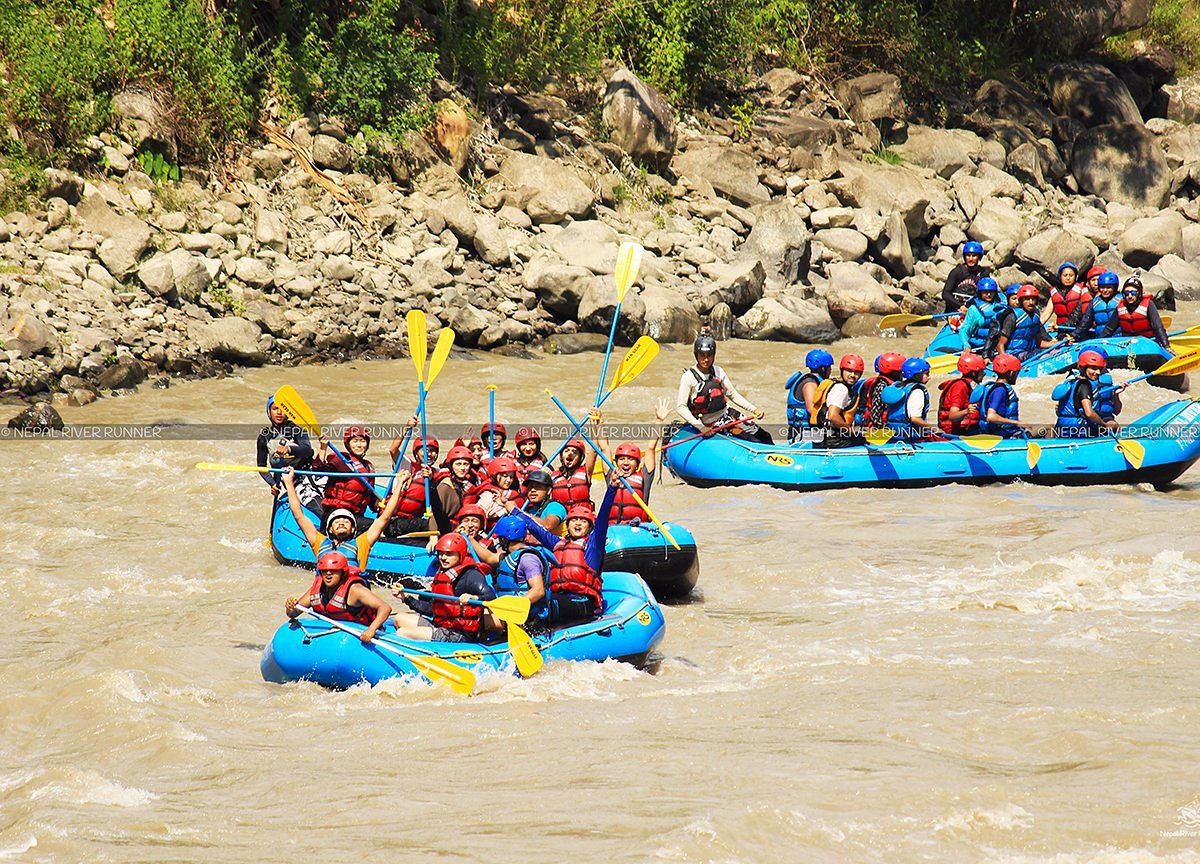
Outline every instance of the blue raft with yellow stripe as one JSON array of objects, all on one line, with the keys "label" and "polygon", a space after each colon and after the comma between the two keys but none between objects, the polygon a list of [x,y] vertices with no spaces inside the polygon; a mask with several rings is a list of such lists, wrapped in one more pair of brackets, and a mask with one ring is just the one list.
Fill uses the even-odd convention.
[{"label": "blue raft with yellow stripe", "polygon": [[[419,641],[397,637],[390,621],[375,639],[389,648],[363,644],[356,636],[306,615],[281,625],[263,651],[260,667],[264,680],[276,683],[311,681],[330,688],[343,689],[362,684],[374,685],[389,679],[422,677],[420,658],[433,657],[470,670],[477,675],[492,672],[510,673],[515,668],[506,642],[458,643]],[[635,573],[605,571],[603,588],[604,608],[599,618],[546,632],[530,634],[545,662],[623,660],[642,668],[649,664],[651,653],[665,635],[665,619],[651,590]]]},{"label": "blue raft with yellow stripe", "polygon": [[805,444],[767,445],[723,435],[686,441],[695,431],[685,427],[676,434],[664,456],[670,469],[685,482],[698,487],[757,484],[798,491],[858,487],[898,488],[931,486],[954,483],[983,484],[1021,480],[1044,485],[1151,484],[1160,488],[1173,482],[1200,458],[1200,401],[1177,399],[1124,426],[1118,435],[1096,438],[1004,439],[988,436],[941,441],[901,441],[828,449]]}]

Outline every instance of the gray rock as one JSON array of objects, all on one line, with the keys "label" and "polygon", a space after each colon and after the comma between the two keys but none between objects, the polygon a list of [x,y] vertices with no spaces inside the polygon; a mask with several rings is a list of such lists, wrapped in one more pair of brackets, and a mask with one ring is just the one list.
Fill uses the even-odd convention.
[{"label": "gray rock", "polygon": [[166,254],[159,254],[150,258],[139,267],[137,273],[137,278],[147,292],[156,297],[164,298],[170,302],[176,297],[176,290],[172,263]]},{"label": "gray rock", "polygon": [[44,200],[55,198],[62,199],[72,205],[77,204],[82,198],[85,182],[83,178],[69,172],[55,168],[45,168],[41,196]]},{"label": "gray rock", "polygon": [[478,216],[464,195],[455,195],[441,202],[440,211],[446,225],[464,245],[469,246],[473,244],[478,225]]},{"label": "gray rock", "polygon": [[262,365],[267,357],[260,345],[261,330],[255,324],[241,317],[225,317],[206,322],[189,321],[187,326],[189,342],[202,354],[208,354],[218,360],[252,366]]},{"label": "gray rock", "polygon": [[528,196],[520,205],[534,223],[560,222],[567,218],[580,219],[589,214],[594,202],[594,193],[569,169],[555,161],[539,156],[514,152],[503,163],[498,177],[514,189],[524,189]]},{"label": "gray rock", "polygon": [[[331,255],[320,266],[320,273],[332,281],[351,281],[354,277],[356,272],[351,258],[346,255]],[[444,279],[439,279],[440,284],[433,287],[440,287],[450,284],[453,280],[447,272],[441,271],[444,275]],[[418,265],[414,265],[413,272],[414,281],[417,280],[417,269]],[[430,272],[422,272],[422,276],[432,275],[432,271],[441,268],[432,268]]]},{"label": "gray rock", "polygon": [[814,229],[845,228],[853,224],[856,212],[850,207],[833,206],[814,210],[809,217],[809,221]]},{"label": "gray rock", "polygon": [[1124,262],[1131,267],[1149,269],[1166,255],[1181,256],[1183,249],[1182,231],[1184,219],[1173,211],[1164,211],[1154,216],[1136,220],[1119,236],[1118,245]]},{"label": "gray rock", "polygon": [[1170,84],[1163,85],[1162,90],[1166,97],[1166,115],[1168,119],[1184,124],[1192,124],[1200,120],[1200,74],[1194,74],[1180,79]]},{"label": "gray rock", "polygon": [[[672,289],[652,284],[642,289],[639,298],[645,309],[643,316],[643,334],[651,337],[661,343],[691,343],[701,324],[700,319],[693,306],[685,296]],[[624,305],[621,312],[624,316]]]},{"label": "gray rock", "polygon": [[105,238],[99,249],[99,257],[109,272],[118,277],[126,275],[133,270],[140,258],[150,246],[153,232],[146,223],[136,217],[120,215],[111,209],[100,194],[87,196],[76,208],[76,215],[86,230]]},{"label": "gray rock", "polygon": [[16,351],[19,358],[28,358],[44,352],[50,352],[57,344],[56,332],[54,328],[37,316],[32,310],[15,312],[9,311],[11,316],[0,340],[5,351]]},{"label": "gray rock", "polygon": [[1008,153],[1005,162],[1006,167],[1017,180],[1040,189],[1045,189],[1047,185],[1042,167],[1041,152],[1037,146],[1028,142],[1019,145]]},{"label": "gray rock", "polygon": [[280,306],[265,300],[253,300],[245,304],[244,318],[259,327],[262,331],[278,338],[286,338],[289,334],[291,329],[284,309]]},{"label": "gray rock", "polygon": [[228,242],[218,234],[212,233],[188,233],[178,235],[180,246],[187,251],[205,253],[220,252],[228,248]]},{"label": "gray rock", "polygon": [[691,147],[673,158],[671,169],[677,176],[707,181],[717,193],[738,204],[748,207],[768,202],[771,194],[759,180],[759,165],[754,156],[744,150],[734,147]]},{"label": "gray rock", "polygon": [[123,175],[127,173],[130,168],[130,161],[119,149],[109,146],[105,146],[102,151],[102,156],[104,160],[108,165],[109,171],[114,174]]},{"label": "gray rock", "polygon": [[1170,190],[1170,173],[1161,147],[1143,124],[1124,123],[1098,126],[1087,130],[1075,139],[1072,163],[1072,172],[1081,190],[1112,202],[1120,202],[1134,206],[1160,208],[1168,203]]},{"label": "gray rock", "polygon": [[754,339],[828,344],[836,340],[840,333],[824,307],[801,297],[784,294],[779,298],[765,297],[738,319],[734,333]]},{"label": "gray rock", "polygon": [[569,264],[586,268],[595,274],[606,275],[613,272],[620,239],[616,231],[605,223],[598,220],[575,221],[550,239],[550,248],[561,258]]},{"label": "gray rock", "polygon": [[[578,306],[577,319],[581,327],[590,331],[609,333],[616,304],[616,297],[611,285],[593,277],[588,282]],[[622,303],[617,329],[618,340],[624,344],[632,344],[639,336],[643,335],[642,322],[645,317],[646,308],[637,289],[629,291]]]},{"label": "gray rock", "polygon": [[450,325],[454,330],[457,337],[466,345],[477,344],[481,334],[490,327],[497,323],[497,318],[493,315],[470,305],[465,304],[458,307],[450,319]]},{"label": "gray rock", "polygon": [[169,164],[179,162],[176,138],[170,110],[149,93],[133,90],[126,90],[113,97],[110,104],[111,122],[118,134],[132,145],[135,151],[152,149],[161,151]]},{"label": "gray rock", "polygon": [[899,78],[891,73],[875,72],[840,82],[835,86],[835,93],[842,107],[856,123],[860,131],[867,136],[873,147],[879,145],[880,131],[890,137],[890,133],[903,125],[908,112],[902,96]]},{"label": "gray rock", "polygon": [[1172,286],[1176,301],[1191,301],[1200,300],[1200,266],[1186,261],[1182,258],[1173,254],[1169,254],[1162,257],[1153,267],[1150,272],[1167,280]]},{"label": "gray rock", "polygon": [[340,230],[321,234],[313,244],[313,251],[328,255],[337,256],[349,255],[352,251],[353,237],[349,231]]},{"label": "gray rock", "polygon": [[785,200],[767,205],[758,211],[758,218],[738,254],[737,261],[754,261],[761,262],[765,272],[767,285],[773,288],[780,288],[794,283],[808,273],[810,251],[809,244],[811,234],[801,212],[795,205]]},{"label": "gray rock", "polygon": [[255,239],[261,247],[268,248],[280,253],[286,253],[288,240],[288,229],[284,216],[276,211],[264,208],[258,211],[255,226]]},{"label": "gray rock", "polygon": [[830,314],[839,318],[846,318],[853,314],[866,313],[882,315],[900,312],[900,307],[888,294],[883,285],[876,281],[866,269],[855,263],[844,262],[830,265],[827,269],[829,281],[825,296]]},{"label": "gray rock", "polygon": [[926,217],[932,204],[937,212],[953,209],[953,204],[944,191],[945,184],[938,180],[931,182],[914,169],[897,166],[847,162],[842,165],[843,178],[825,181],[827,185],[845,205],[881,213],[898,210],[904,219],[911,239],[918,240],[928,237],[934,226]]},{"label": "gray rock", "polygon": [[591,352],[603,352],[607,349],[608,340],[606,334],[581,332],[577,333],[563,333],[553,334],[545,340],[547,353],[563,355],[568,355]]},{"label": "gray rock", "polygon": [[186,213],[179,211],[173,211],[162,214],[158,220],[158,225],[162,230],[177,233],[184,232],[187,228],[188,222],[188,218]]},{"label": "gray rock", "polygon": [[869,338],[878,337],[880,333],[879,326],[883,316],[866,313],[859,313],[851,316],[844,321],[840,329],[842,336],[846,338]]},{"label": "gray rock", "polygon": [[1065,55],[1070,55],[1082,49],[1097,46],[1107,37],[1145,26],[1149,22],[1152,0],[1062,0],[1042,7],[1044,14],[1039,26],[1043,32],[1053,34],[1056,39],[1056,48]]},{"label": "gray rock", "polygon": [[269,287],[273,282],[271,268],[264,262],[254,257],[243,257],[238,260],[233,275],[245,285],[256,288],[262,288]]},{"label": "gray rock", "polygon": [[1105,67],[1095,63],[1074,62],[1055,65],[1046,73],[1050,100],[1057,113],[1074,118],[1086,128],[1118,123],[1142,124],[1142,116],[1125,83]]},{"label": "gray rock", "polygon": [[770,140],[793,148],[799,147],[811,153],[818,153],[831,146],[837,136],[833,127],[828,121],[802,114],[798,111],[774,111],[765,113],[756,120],[756,130]]},{"label": "gray rock", "polygon": [[1200,263],[1200,224],[1189,222],[1182,228],[1182,238],[1183,250],[1181,256],[1184,260],[1194,263]]},{"label": "gray rock", "polygon": [[1077,265],[1081,277],[1093,264],[1099,251],[1095,244],[1086,238],[1074,234],[1062,228],[1050,228],[1035,235],[1017,246],[1015,253],[1018,265],[1027,271],[1038,270],[1045,274],[1055,274],[1061,264],[1068,261]]},{"label": "gray rock", "polygon": [[868,246],[867,238],[857,231],[851,228],[830,228],[817,231],[814,239],[833,255],[833,260],[848,261],[858,261],[865,256]]},{"label": "gray rock", "polygon": [[319,134],[313,137],[312,148],[312,158],[317,167],[345,172],[353,160],[354,152],[352,148],[330,135]]},{"label": "gray rock", "polygon": [[943,178],[949,178],[961,169],[971,167],[981,158],[983,140],[973,132],[963,129],[937,129],[913,124],[909,126],[906,140],[891,147],[906,162],[930,169]]},{"label": "gray rock", "polygon": [[474,248],[479,257],[490,265],[497,267],[509,266],[510,260],[510,249],[506,239],[495,218],[481,216],[477,221],[477,229],[473,243]]},{"label": "gray rock", "polygon": [[254,149],[250,156],[249,163],[256,176],[268,180],[273,179],[283,172],[285,166],[282,158],[275,150],[261,149]]},{"label": "gray rock", "polygon": [[696,307],[701,314],[709,314],[715,306],[725,303],[735,315],[743,314],[763,297],[766,274],[762,263],[755,259],[747,259],[743,258],[734,263],[720,267],[712,283],[701,287]]},{"label": "gray rock", "polygon": [[671,106],[657,90],[642,81],[626,69],[618,69],[609,80],[602,102],[602,120],[611,133],[611,141],[627,153],[634,161],[660,172],[668,167],[675,152],[677,135]]},{"label": "gray rock", "polygon": [[565,318],[575,318],[579,313],[580,304],[586,292],[598,281],[591,271],[584,267],[558,263],[548,256],[541,256],[529,262],[524,271],[523,280],[525,287],[534,292],[544,307],[555,315]]},{"label": "gray rock", "polygon": [[1020,84],[1010,81],[1003,82],[992,79],[985,82],[976,93],[975,104],[978,110],[991,117],[1012,121],[1023,125],[1038,137],[1044,137],[1052,134],[1054,123],[1053,116],[1030,91]]},{"label": "gray rock", "polygon": [[[46,202],[46,217],[47,225],[50,231],[54,231],[65,223],[69,216],[70,210],[70,205],[63,199],[59,197],[50,197]],[[43,241],[43,248],[45,248],[45,243],[46,237]]]},{"label": "gray rock", "polygon": [[8,420],[7,427],[13,429],[24,431],[63,431],[64,423],[56,409],[47,402],[39,401]]},{"label": "gray rock", "polygon": [[872,244],[873,253],[893,277],[904,278],[913,275],[915,265],[907,228],[899,212],[894,210],[888,216],[882,234]]},{"label": "gray rock", "polygon": [[977,241],[998,243],[1002,241],[1019,244],[1027,238],[1026,220],[1008,200],[996,198],[984,201],[971,223],[967,232],[970,238]]},{"label": "gray rock", "polygon": [[103,390],[111,390],[132,389],[147,379],[147,370],[142,362],[128,356],[119,357],[116,363],[106,368],[100,375],[98,381],[98,387]]},{"label": "gray rock", "polygon": [[782,97],[786,99],[793,99],[803,93],[805,89],[805,79],[793,69],[785,67],[776,67],[766,72],[760,76],[759,81],[768,88],[773,95]]}]

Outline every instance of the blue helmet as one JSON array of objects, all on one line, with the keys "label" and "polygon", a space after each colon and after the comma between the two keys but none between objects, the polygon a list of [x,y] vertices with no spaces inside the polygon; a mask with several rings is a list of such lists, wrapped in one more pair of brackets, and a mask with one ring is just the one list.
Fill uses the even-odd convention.
[{"label": "blue helmet", "polygon": [[918,357],[914,357],[905,361],[900,372],[905,380],[910,379],[929,371],[930,371],[930,365],[925,359]]},{"label": "blue helmet", "polygon": [[962,253],[964,257],[969,254],[974,254],[982,256],[985,253],[981,243],[974,241],[967,241],[962,248]]},{"label": "blue helmet", "polygon": [[1072,262],[1067,261],[1060,265],[1056,273],[1061,277],[1062,272],[1066,269],[1072,269],[1077,275],[1079,271],[1077,266]]},{"label": "blue helmet", "polygon": [[1005,288],[1004,292],[1005,296],[1011,296],[1015,294],[1022,287],[1021,283],[1011,283]]},{"label": "blue helmet", "polygon": [[994,278],[988,277],[984,277],[979,280],[976,286],[976,293],[981,293],[985,291],[992,291],[999,292],[999,287],[997,282]]},{"label": "blue helmet", "polygon": [[1097,284],[1101,286],[1107,285],[1115,287],[1119,285],[1119,278],[1116,273],[1110,271],[1106,271],[1097,278]]},{"label": "blue helmet", "polygon": [[493,537],[509,541],[523,540],[527,533],[526,525],[520,517],[510,514],[498,520],[491,533]]},{"label": "blue helmet", "polygon": [[808,352],[805,358],[805,366],[811,370],[833,367],[834,359],[831,353],[823,349],[813,349]]}]

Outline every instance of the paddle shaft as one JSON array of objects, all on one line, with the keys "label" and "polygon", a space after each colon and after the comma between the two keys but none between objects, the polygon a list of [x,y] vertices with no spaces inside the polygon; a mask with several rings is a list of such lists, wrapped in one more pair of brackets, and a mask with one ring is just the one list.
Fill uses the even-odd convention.
[{"label": "paddle shaft", "polygon": [[402,588],[403,592],[409,595],[450,602],[474,606],[486,607],[489,601],[485,601],[477,599],[461,600],[456,596],[447,595],[429,591],[405,588]]},{"label": "paddle shaft", "polygon": [[490,429],[488,438],[489,454],[489,458],[495,459],[495,395],[496,387],[493,385],[488,387],[489,395],[489,425]]},{"label": "paddle shaft", "polygon": [[[198,463],[196,467],[208,470],[241,471],[276,474],[282,474],[288,469],[238,465],[234,464]],[[302,476],[344,477],[346,472],[335,472],[293,469],[295,475]],[[390,477],[394,478],[397,474],[390,472],[360,472],[361,477]]]},{"label": "paddle shaft", "polygon": [[[745,416],[712,427],[714,433],[719,432],[737,425],[753,420],[754,418],[750,416]],[[701,433],[676,441],[670,442],[660,449],[660,453],[680,444],[689,442],[706,436]]]},{"label": "paddle shaft", "polygon": [[[320,424],[316,420],[315,414],[294,389],[289,387],[285,388],[281,387],[275,394],[276,402],[293,421],[303,426],[311,426],[310,432],[316,431],[317,436],[321,436]],[[331,443],[327,441],[326,443],[331,453],[338,457],[348,469],[350,473],[359,477],[365,477],[365,472],[360,471],[354,464]],[[367,479],[360,479],[359,484],[378,502],[380,497],[373,484]],[[310,420],[312,423],[300,423],[301,420]],[[292,412],[298,416],[292,417]]]}]

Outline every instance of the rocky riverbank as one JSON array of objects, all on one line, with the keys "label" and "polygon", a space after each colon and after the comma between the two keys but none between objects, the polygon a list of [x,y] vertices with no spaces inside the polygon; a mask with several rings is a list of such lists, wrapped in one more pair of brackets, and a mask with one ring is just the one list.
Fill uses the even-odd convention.
[{"label": "rocky riverbank", "polygon": [[1174,81],[1170,60],[1152,52],[1116,69],[1084,62],[1055,67],[1044,99],[1012,84],[989,80],[948,129],[911,124],[896,77],[880,72],[827,87],[788,68],[763,74],[736,121],[678,114],[655,92],[623,69],[610,74],[599,114],[580,115],[554,95],[502,93],[482,120],[448,87],[430,132],[401,142],[352,134],[336,119],[309,118],[265,131],[265,138],[220,174],[185,169],[180,183],[152,181],[135,155],[173,150],[170,124],[148,96],[122,98],[115,131],[92,140],[93,169],[80,175],[50,170],[38,207],[4,215],[0,225],[0,387],[8,396],[53,398],[74,404],[169,375],[219,375],[235,365],[288,364],[406,354],[403,317],[413,307],[427,312],[431,334],[452,325],[460,345],[500,351],[527,344],[561,352],[603,346],[615,302],[611,274],[618,243],[631,238],[646,246],[640,280],[622,305],[622,342],[646,333],[661,341],[690,342],[703,321],[725,336],[821,343],[872,330],[883,313],[932,310],[964,240],[980,240],[1001,284],[1027,280],[1042,287],[1062,261],[1148,273],[1147,286],[1165,300],[1200,296],[1200,80]]}]

